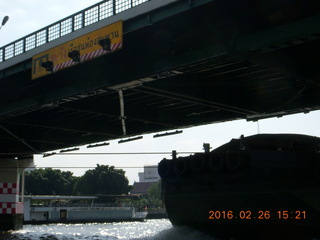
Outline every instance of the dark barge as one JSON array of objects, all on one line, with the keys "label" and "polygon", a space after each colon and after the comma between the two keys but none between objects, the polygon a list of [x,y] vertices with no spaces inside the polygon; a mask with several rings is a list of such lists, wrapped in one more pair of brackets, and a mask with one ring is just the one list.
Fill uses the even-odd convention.
[{"label": "dark barge", "polygon": [[320,138],[305,135],[293,134],[260,134],[251,136],[234,139],[210,152],[199,153],[186,157],[173,158],[172,160],[163,159],[157,167],[162,180],[162,199],[169,218],[174,226],[188,226],[222,238],[247,239],[251,237],[257,239],[306,239],[310,237],[319,236],[320,228]]}]

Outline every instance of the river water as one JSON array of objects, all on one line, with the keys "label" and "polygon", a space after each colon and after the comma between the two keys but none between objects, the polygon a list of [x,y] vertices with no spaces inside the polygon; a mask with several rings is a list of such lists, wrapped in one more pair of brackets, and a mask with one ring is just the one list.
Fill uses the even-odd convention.
[{"label": "river water", "polygon": [[[158,220],[148,220],[144,222],[133,222],[111,223],[72,224],[59,224],[37,225],[25,225],[23,230],[15,231],[5,234],[0,232],[0,240],[85,240],[163,240],[221,240],[206,235],[202,233],[186,227],[172,227],[171,223],[166,219],[160,219]],[[263,238],[269,240],[310,240],[301,237],[287,236],[279,238],[275,238],[276,234],[274,236]],[[254,240],[261,240],[261,234],[260,237],[254,238]],[[246,236],[240,239],[248,240]]]},{"label": "river water", "polygon": [[148,220],[144,222],[134,222],[112,223],[73,224],[59,224],[37,225],[25,225],[23,230],[15,231],[9,234],[0,234],[0,240],[78,240],[82,239],[91,240],[116,240],[120,239],[127,240],[200,240],[209,240],[213,239],[199,232],[183,227],[174,229],[168,219],[160,219],[158,220]]}]

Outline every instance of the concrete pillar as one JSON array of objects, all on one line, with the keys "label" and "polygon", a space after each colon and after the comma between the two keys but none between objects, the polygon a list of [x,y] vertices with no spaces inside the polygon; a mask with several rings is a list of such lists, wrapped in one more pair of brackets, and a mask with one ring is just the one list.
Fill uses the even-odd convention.
[{"label": "concrete pillar", "polygon": [[22,160],[16,159],[0,159],[0,231],[15,230],[22,229],[23,225],[23,210],[24,212],[23,203],[20,199],[19,193],[21,188],[25,186],[20,186],[20,182],[21,176],[25,168],[31,165],[33,158],[26,159]]}]

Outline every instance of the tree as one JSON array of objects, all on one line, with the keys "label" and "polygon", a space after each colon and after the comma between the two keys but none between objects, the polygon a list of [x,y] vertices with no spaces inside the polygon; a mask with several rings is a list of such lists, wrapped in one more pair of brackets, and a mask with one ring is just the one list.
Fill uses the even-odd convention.
[{"label": "tree", "polygon": [[161,180],[159,180],[159,181],[151,185],[148,191],[148,193],[149,197],[155,199],[160,199],[161,201]]},{"label": "tree", "polygon": [[44,169],[37,169],[33,171],[26,173],[25,180],[25,185],[26,193],[30,194],[43,195],[68,195],[72,194],[73,185],[76,179],[71,172],[67,171],[68,172],[63,172],[60,170],[55,170],[51,168]]},{"label": "tree", "polygon": [[113,166],[103,165],[98,164],[96,168],[91,170],[87,170],[83,176],[79,178],[74,188],[76,192],[83,195],[104,194],[127,194],[129,190],[128,180],[125,176],[125,171],[117,169]]},{"label": "tree", "polygon": [[60,170],[54,170],[51,168],[43,169],[39,169],[26,173],[25,183],[26,194],[45,195],[70,195],[74,194],[81,195],[116,194],[126,194],[130,191],[130,187],[128,184],[128,180],[125,176],[125,171],[117,169],[113,166],[97,165],[95,169],[86,171],[82,177],[75,177],[70,171],[64,172]]},{"label": "tree", "polygon": [[152,208],[159,208],[163,207],[162,201],[161,198],[161,180],[159,180],[159,181],[151,185],[151,186],[148,191],[148,197],[149,207]]},{"label": "tree", "polygon": [[161,180],[159,180],[159,181],[152,184],[149,189],[147,194],[139,197],[139,199],[132,201],[133,205],[136,207],[140,208],[146,206],[148,206],[148,210],[155,210],[163,208],[163,206],[161,198]]}]

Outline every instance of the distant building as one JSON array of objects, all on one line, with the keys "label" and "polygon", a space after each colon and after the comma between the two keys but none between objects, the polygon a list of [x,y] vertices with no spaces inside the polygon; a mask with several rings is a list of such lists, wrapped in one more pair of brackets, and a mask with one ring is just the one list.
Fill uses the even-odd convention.
[{"label": "distant building", "polygon": [[153,183],[154,185],[154,182],[134,182],[133,187],[130,193],[132,195],[143,195],[148,194],[148,191],[150,187],[151,187]]},{"label": "distant building", "polygon": [[157,165],[153,165],[151,166],[144,166],[144,172],[139,172],[139,182],[134,182],[133,187],[130,193],[130,194],[137,195],[142,195],[147,194],[149,189],[152,185],[160,180],[160,177],[158,173],[158,167]]},{"label": "distant building", "polygon": [[158,166],[156,165],[152,165],[150,166],[144,166],[144,172],[139,172],[139,182],[158,182],[160,179],[160,177],[158,173]]}]

